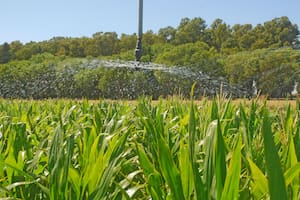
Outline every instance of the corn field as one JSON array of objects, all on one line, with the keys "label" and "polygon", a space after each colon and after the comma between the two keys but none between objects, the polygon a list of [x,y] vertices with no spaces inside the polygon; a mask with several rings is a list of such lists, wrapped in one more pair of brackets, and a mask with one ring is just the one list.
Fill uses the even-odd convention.
[{"label": "corn field", "polygon": [[142,98],[135,102],[125,102],[58,100],[30,101],[12,100],[0,100],[0,199],[27,199],[31,200],[44,199],[58,200],[121,199],[173,199],[177,200],[190,199],[277,199],[300,199],[300,103],[296,107],[289,105],[270,109],[266,104],[257,101],[234,103],[230,100],[219,98],[199,102],[185,101],[174,98],[153,103],[149,98]]}]

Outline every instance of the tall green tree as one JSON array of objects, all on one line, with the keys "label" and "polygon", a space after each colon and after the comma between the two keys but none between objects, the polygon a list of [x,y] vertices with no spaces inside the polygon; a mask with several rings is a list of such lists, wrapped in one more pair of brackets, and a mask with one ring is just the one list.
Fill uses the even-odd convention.
[{"label": "tall green tree", "polygon": [[116,53],[119,53],[119,41],[118,36],[116,32],[108,32],[102,33],[104,32],[99,32],[92,35],[95,43],[95,48],[99,54],[99,55],[106,56],[110,56]]},{"label": "tall green tree", "polygon": [[192,68],[196,70],[203,71],[209,73],[214,73],[214,75],[221,75],[223,70],[222,67],[218,61],[218,54],[214,47],[211,47],[206,43],[200,41],[195,43],[189,43],[176,46],[164,52],[160,53],[157,57],[155,61],[161,63],[171,66],[183,66]]},{"label": "tall green tree", "polygon": [[242,24],[237,24],[232,27],[232,36],[234,39],[238,48],[241,50],[249,50],[254,42],[256,38],[253,36],[252,32],[253,28],[251,24],[247,24],[241,25]]},{"label": "tall green tree", "polygon": [[167,42],[170,43],[174,41],[176,32],[176,29],[171,26],[166,26],[168,27],[162,28],[158,31],[158,36],[162,38]]},{"label": "tall green tree", "polygon": [[209,35],[210,40],[210,44],[215,47],[219,52],[221,48],[223,43],[231,37],[231,33],[230,26],[225,23],[220,19],[216,19],[211,25],[210,27],[211,28],[206,31]]},{"label": "tall green tree", "polygon": [[205,38],[206,21],[199,17],[196,18],[192,19],[187,18],[183,18],[180,23],[178,27],[176,32],[175,37],[174,43],[177,45],[188,43],[192,43],[201,40],[203,41]]},{"label": "tall green tree", "polygon": [[126,34],[122,34],[120,38],[119,47],[121,52],[126,52],[130,50],[134,50],[136,45],[137,37],[137,35],[136,34],[130,35]]},{"label": "tall green tree", "polygon": [[3,63],[1,64],[9,62],[10,58],[10,46],[6,41],[4,44],[0,46],[0,63]]},{"label": "tall green tree", "polygon": [[279,18],[274,18],[273,20],[265,22],[264,24],[265,30],[265,39],[268,43],[270,45],[274,45],[279,47],[286,46],[290,46],[296,41],[299,34],[298,26],[296,24],[292,24],[288,17],[284,16]]},{"label": "tall green tree", "polygon": [[23,44],[19,41],[15,41],[11,42],[9,46],[10,58],[11,60],[15,60],[16,58],[16,54],[21,48],[22,50]]},{"label": "tall green tree", "polygon": [[82,43],[82,39],[79,39],[75,38],[77,39],[72,39],[70,42],[69,46],[70,52],[70,56],[75,57],[85,57],[84,44]]},{"label": "tall green tree", "polygon": [[267,40],[265,38],[265,28],[262,24],[258,24],[258,25],[254,27],[253,31],[251,31],[251,33],[254,37],[255,35],[255,39],[251,46],[251,50],[266,48],[268,48],[269,45]]},{"label": "tall green tree", "polygon": [[142,60],[144,61],[151,62],[154,56],[155,56],[153,51],[152,48],[155,44],[161,44],[165,43],[164,39],[160,37],[151,30],[150,30],[145,33],[144,32],[143,39],[143,56]]}]

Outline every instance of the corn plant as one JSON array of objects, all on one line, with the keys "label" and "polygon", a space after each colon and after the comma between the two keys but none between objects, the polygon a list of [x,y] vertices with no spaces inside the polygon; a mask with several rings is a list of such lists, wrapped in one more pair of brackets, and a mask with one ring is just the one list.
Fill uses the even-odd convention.
[{"label": "corn plant", "polygon": [[277,108],[268,108],[267,101],[261,102],[257,99],[235,103],[230,100],[219,97],[210,100],[205,98],[200,102],[192,100],[184,100],[175,97],[154,102],[149,98],[143,97],[135,102],[116,101],[58,100],[46,100],[42,101],[0,100],[0,198],[7,199],[153,199],[294,199],[300,199],[299,175],[300,171],[299,155],[300,105],[298,101],[296,108],[288,104]]}]

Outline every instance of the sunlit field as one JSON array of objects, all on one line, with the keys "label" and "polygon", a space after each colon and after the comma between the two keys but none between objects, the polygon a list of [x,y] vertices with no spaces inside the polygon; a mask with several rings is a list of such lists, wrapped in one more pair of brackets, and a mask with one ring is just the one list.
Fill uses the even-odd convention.
[{"label": "sunlit field", "polygon": [[118,101],[100,100],[96,101],[80,100],[0,100],[0,199],[70,199],[74,200],[91,199],[223,199],[300,199],[300,184],[299,174],[300,170],[300,104],[295,100],[266,101],[262,99],[244,100],[230,100],[221,98],[196,100],[182,100],[176,97],[157,101],[145,97],[135,101]]}]

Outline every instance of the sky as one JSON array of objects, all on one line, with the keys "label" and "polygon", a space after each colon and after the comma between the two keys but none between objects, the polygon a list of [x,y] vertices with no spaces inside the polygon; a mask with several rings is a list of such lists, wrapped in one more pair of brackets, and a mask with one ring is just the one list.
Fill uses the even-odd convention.
[{"label": "sky", "polygon": [[[48,40],[56,36],[71,37],[90,37],[97,32],[108,32],[113,31],[117,32],[119,36],[123,33],[128,34],[132,34],[137,32],[138,16],[138,0],[37,0],[2,0],[0,3],[0,44],[18,40],[24,43],[32,41],[41,41]],[[241,24],[250,24],[257,25],[281,16],[287,16],[293,24],[297,24],[300,29],[300,0],[196,0],[144,0],[144,23],[143,21],[144,32],[148,30],[153,30],[156,34],[159,29],[169,26],[177,27],[182,19],[186,17],[191,18],[200,17],[205,20],[208,27],[215,19],[220,18],[228,25]]]}]

